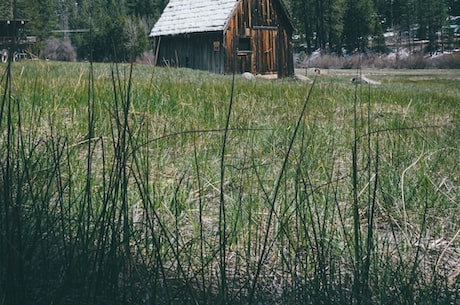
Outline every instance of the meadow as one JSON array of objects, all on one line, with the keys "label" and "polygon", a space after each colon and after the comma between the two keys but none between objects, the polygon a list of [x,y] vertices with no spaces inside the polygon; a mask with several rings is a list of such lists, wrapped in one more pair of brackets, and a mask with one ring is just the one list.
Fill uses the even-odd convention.
[{"label": "meadow", "polygon": [[[1,65],[0,152],[0,304],[396,304],[460,304],[460,70],[324,70],[317,77],[312,70],[298,70],[314,80],[311,84],[288,79],[248,81],[237,75],[218,75],[184,69],[158,68],[146,65],[71,63],[25,61]],[[378,81],[380,85],[353,84],[349,79],[361,74]]]}]

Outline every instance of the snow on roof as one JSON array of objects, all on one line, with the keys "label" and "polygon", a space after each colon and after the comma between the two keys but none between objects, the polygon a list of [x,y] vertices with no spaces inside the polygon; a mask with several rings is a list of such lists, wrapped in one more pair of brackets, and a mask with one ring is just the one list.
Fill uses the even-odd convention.
[{"label": "snow on roof", "polygon": [[239,1],[240,0],[170,0],[161,16],[151,31],[150,37],[162,36],[202,32],[221,31],[224,29]]}]

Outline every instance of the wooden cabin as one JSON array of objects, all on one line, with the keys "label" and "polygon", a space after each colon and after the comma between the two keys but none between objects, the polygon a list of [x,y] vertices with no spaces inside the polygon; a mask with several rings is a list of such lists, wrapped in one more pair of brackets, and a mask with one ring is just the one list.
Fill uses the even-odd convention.
[{"label": "wooden cabin", "polygon": [[153,38],[157,64],[191,68],[226,74],[249,72],[253,74],[276,74],[280,77],[292,76],[294,72],[292,36],[294,29],[293,23],[282,0],[170,0],[151,32],[149,37]]}]

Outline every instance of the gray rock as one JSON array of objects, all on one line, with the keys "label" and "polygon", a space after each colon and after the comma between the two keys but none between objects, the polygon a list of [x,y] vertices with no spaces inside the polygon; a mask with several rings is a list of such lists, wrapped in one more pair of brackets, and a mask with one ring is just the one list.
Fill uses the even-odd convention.
[{"label": "gray rock", "polygon": [[351,79],[351,82],[357,84],[365,84],[378,85],[382,84],[380,82],[372,80],[364,76],[358,76]]},{"label": "gray rock", "polygon": [[249,72],[245,72],[241,74],[242,78],[249,80],[254,80],[256,79],[254,75],[251,73]]},{"label": "gray rock", "polygon": [[295,76],[294,74],[294,79],[298,81],[310,83],[314,82],[311,79],[306,76],[300,74],[296,74]]}]

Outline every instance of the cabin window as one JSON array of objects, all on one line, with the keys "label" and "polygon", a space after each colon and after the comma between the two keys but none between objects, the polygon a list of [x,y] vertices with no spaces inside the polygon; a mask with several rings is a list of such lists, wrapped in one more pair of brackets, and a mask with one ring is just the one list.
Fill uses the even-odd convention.
[{"label": "cabin window", "polygon": [[239,36],[238,45],[238,52],[248,53],[252,51],[251,46],[251,37],[249,36]]},{"label": "cabin window", "polygon": [[220,41],[214,41],[213,44],[213,49],[215,52],[219,52],[220,50]]}]

